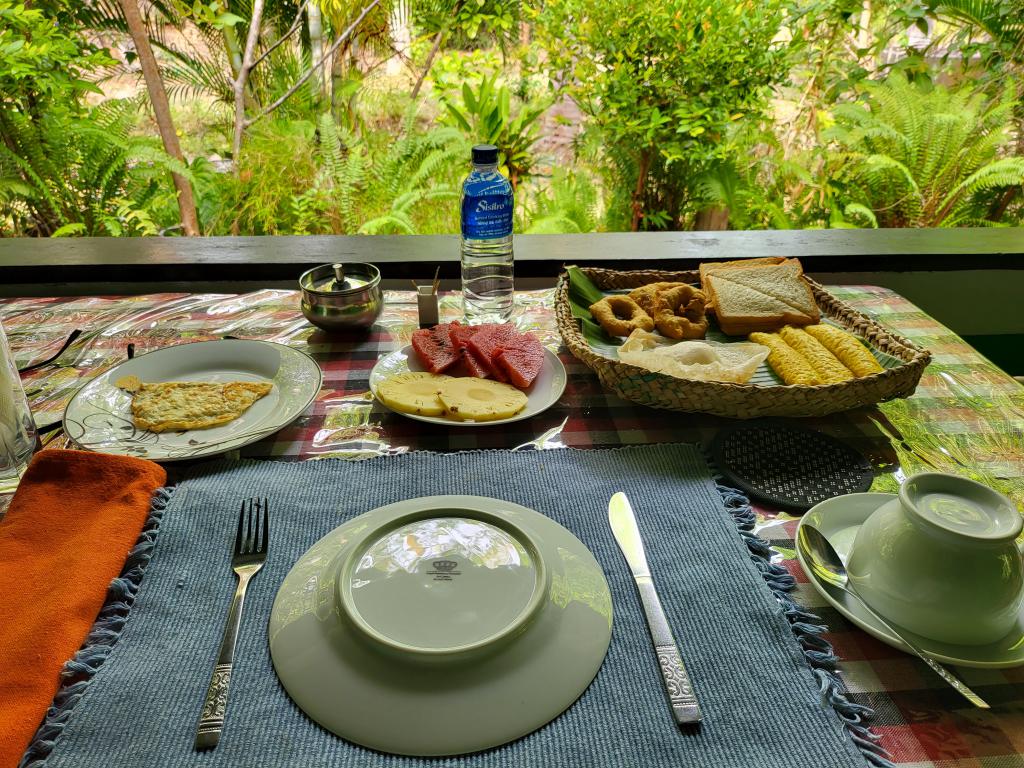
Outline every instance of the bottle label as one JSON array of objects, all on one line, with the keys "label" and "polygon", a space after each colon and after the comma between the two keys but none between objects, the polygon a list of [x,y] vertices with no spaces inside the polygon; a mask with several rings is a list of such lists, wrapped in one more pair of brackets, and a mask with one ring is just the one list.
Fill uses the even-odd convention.
[{"label": "bottle label", "polygon": [[462,202],[462,236],[468,238],[499,238],[511,235],[513,226],[513,197],[507,194],[495,194],[497,195],[465,196]]}]

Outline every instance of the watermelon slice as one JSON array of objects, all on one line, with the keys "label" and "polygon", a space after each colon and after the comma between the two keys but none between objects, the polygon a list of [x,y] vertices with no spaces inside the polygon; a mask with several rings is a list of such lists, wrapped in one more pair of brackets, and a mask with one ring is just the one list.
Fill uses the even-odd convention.
[{"label": "watermelon slice", "polygon": [[531,334],[518,334],[506,341],[497,353],[495,359],[497,364],[506,375],[512,384],[522,389],[528,388],[536,378],[542,367],[545,356],[544,346]]},{"label": "watermelon slice", "polygon": [[455,348],[451,334],[453,326],[458,328],[458,324],[441,324],[428,329],[420,329],[413,332],[412,337],[412,345],[421,363],[432,373],[439,374],[451,367],[460,360],[460,355]]},{"label": "watermelon slice", "polygon": [[499,349],[503,346],[505,342],[518,335],[513,325],[509,324],[496,324],[483,327],[469,338],[468,346],[486,366],[491,375],[496,379],[503,382],[507,382],[507,376],[494,359]]},{"label": "watermelon slice", "polygon": [[468,345],[468,340],[480,330],[482,326],[468,326],[454,325],[451,330],[451,336],[454,347],[459,355],[463,366],[471,376],[479,378],[487,378],[490,374],[487,366]]}]

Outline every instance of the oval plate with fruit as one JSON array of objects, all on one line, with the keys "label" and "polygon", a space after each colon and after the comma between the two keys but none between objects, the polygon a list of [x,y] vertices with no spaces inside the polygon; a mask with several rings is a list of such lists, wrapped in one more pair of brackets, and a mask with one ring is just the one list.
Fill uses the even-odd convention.
[{"label": "oval plate with fruit", "polygon": [[[529,388],[522,389],[490,379],[459,375],[459,371],[432,376],[415,353],[412,344],[381,357],[370,373],[370,388],[376,399],[391,410],[416,420],[449,426],[468,426],[473,427],[499,425],[526,419],[545,411],[558,401],[566,385],[566,370],[557,355],[545,348],[543,363]],[[409,373],[422,375],[408,378]]]}]

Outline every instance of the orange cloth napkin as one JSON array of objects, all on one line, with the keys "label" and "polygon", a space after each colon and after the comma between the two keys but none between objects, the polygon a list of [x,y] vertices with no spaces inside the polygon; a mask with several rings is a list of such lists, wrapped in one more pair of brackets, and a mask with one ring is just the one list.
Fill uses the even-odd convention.
[{"label": "orange cloth napkin", "polygon": [[118,576],[147,519],[154,490],[166,483],[166,472],[159,465],[146,460],[87,452],[55,449],[40,452],[32,460],[0,526],[0,721],[0,768],[15,767],[28,746],[58,688],[62,666],[80,648],[104,602],[110,582]]}]

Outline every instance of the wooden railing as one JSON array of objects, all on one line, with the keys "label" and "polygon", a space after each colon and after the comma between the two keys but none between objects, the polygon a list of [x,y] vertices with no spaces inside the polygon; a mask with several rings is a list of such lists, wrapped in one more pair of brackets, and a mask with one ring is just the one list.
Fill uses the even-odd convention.
[{"label": "wooden railing", "polygon": [[[309,265],[334,261],[368,261],[380,267],[386,280],[429,277],[439,265],[444,278],[457,278],[459,251],[457,236],[425,236],[300,236],[278,237],[8,239],[0,239],[0,274],[8,296],[15,285],[94,283],[234,283],[293,280]],[[772,255],[794,256],[805,260],[805,269],[812,273],[920,271],[976,269],[1021,269],[1024,265],[1024,228],[930,230],[797,230],[647,233],[606,233],[567,235],[524,235],[515,237],[516,276],[531,278],[553,278],[564,263],[637,268],[656,262],[663,268],[687,268],[701,261]]]}]

